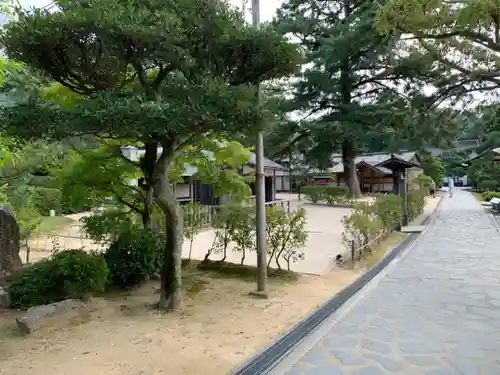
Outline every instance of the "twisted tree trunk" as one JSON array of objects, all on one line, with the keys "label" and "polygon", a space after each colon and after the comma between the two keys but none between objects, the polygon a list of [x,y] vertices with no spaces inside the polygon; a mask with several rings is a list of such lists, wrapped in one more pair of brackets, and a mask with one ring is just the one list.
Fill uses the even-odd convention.
[{"label": "twisted tree trunk", "polygon": [[361,198],[362,194],[357,174],[355,162],[355,152],[353,143],[347,140],[342,143],[342,158],[344,169],[344,177],[347,186],[349,190],[349,197],[354,199]]},{"label": "twisted tree trunk", "polygon": [[165,244],[163,256],[163,264],[161,270],[161,284],[160,299],[158,305],[159,310],[166,312],[176,311],[181,309],[183,304],[182,291],[182,276],[181,271],[183,235],[183,219],[181,211],[176,201],[172,185],[168,177],[168,172],[172,159],[174,151],[171,145],[163,144],[163,152],[158,161],[154,176],[154,183],[153,187],[155,200],[165,217]]}]

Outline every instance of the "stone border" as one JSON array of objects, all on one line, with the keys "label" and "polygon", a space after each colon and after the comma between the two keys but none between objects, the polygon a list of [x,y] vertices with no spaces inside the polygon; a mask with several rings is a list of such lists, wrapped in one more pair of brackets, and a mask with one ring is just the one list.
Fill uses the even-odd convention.
[{"label": "stone border", "polygon": [[[378,263],[359,277],[352,283],[331,298],[325,303],[300,321],[274,342],[268,345],[258,353],[247,361],[240,367],[230,372],[229,375],[260,375],[269,374],[290,352],[351,298],[363,288],[372,280],[399,255],[408,248],[410,244],[422,234],[425,230],[421,233],[410,233],[404,236],[402,240],[384,257],[378,261]],[[434,211],[423,221],[421,225],[428,225],[434,221],[442,203],[446,198],[442,197],[438,203]]]}]

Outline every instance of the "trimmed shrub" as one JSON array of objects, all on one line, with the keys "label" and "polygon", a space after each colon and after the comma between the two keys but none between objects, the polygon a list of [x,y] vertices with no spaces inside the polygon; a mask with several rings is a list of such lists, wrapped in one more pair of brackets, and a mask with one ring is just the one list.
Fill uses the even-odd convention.
[{"label": "trimmed shrub", "polygon": [[426,200],[426,195],[424,191],[418,190],[412,190],[408,192],[407,201],[407,208],[408,220],[411,221],[415,219],[419,215],[422,213],[425,206]]},{"label": "trimmed shrub", "polygon": [[493,198],[500,198],[500,192],[496,191],[490,191],[482,193],[482,196],[485,201],[489,201]]},{"label": "trimmed shrub", "polygon": [[324,187],[322,186],[302,186],[300,190],[301,194],[305,195],[307,199],[314,203],[318,202],[322,200],[324,195]]},{"label": "trimmed shrub", "polygon": [[160,234],[146,229],[137,228],[132,231],[121,233],[117,240],[113,242],[106,251],[104,255],[110,273],[109,278],[112,285],[125,290],[137,286],[159,272],[162,263],[164,242]]},{"label": "trimmed shrub", "polygon": [[347,201],[348,192],[348,188],[344,187],[334,186],[305,186],[301,188],[301,194],[305,195],[307,199],[314,203],[321,201],[325,201],[330,204],[334,204],[343,203]]},{"label": "trimmed shrub", "polygon": [[327,203],[331,204],[335,204],[344,203],[347,201],[347,198],[349,191],[347,187],[331,186],[326,186],[325,188],[324,186],[324,191],[323,195],[327,202]]},{"label": "trimmed shrub", "polygon": [[375,203],[371,207],[373,214],[375,214],[379,220],[384,230],[391,231],[395,229],[398,225],[400,221],[401,203],[401,197],[394,194],[381,194],[376,197]]},{"label": "trimmed shrub", "polygon": [[93,293],[102,291],[105,285],[109,271],[102,255],[88,253],[82,250],[69,250],[56,253],[52,258],[38,262],[23,268],[13,275],[12,280],[8,286],[8,290],[12,308],[28,308],[32,306],[47,304],[60,301],[69,298],[86,299]]}]

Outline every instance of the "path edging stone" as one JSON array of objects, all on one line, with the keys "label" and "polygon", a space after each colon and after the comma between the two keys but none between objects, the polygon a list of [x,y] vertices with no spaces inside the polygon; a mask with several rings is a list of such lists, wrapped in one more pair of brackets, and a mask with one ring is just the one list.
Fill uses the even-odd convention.
[{"label": "path edging stone", "polygon": [[[385,268],[399,255],[406,250],[413,241],[426,232],[426,229],[420,233],[410,233],[404,236],[402,240],[392,248],[392,250],[381,259],[371,268],[342,290],[301,320],[272,343],[266,346],[254,356],[248,360],[241,366],[230,372],[229,375],[263,375],[268,374],[296,347],[313,331],[331,315],[334,313],[381,272]],[[433,213],[428,216],[421,224],[427,226],[432,223],[435,219],[442,203],[446,198],[442,196]]]}]

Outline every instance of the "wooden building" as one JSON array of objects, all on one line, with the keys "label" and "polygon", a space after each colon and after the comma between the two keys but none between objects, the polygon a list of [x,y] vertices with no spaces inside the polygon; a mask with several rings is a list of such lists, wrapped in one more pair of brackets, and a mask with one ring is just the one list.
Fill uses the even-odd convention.
[{"label": "wooden building", "polygon": [[[391,159],[392,155],[400,159],[416,165],[407,171],[407,181],[412,181],[415,177],[424,172],[420,166],[421,160],[419,155],[415,152],[403,152],[394,154],[388,153],[372,153],[359,155],[355,160],[356,169],[361,191],[364,193],[393,192],[393,179],[391,170],[382,166],[387,160]],[[314,184],[323,184],[337,186],[346,186],[344,175],[344,168],[341,155],[334,155],[333,160],[333,167],[328,170],[327,173],[313,175],[312,180]]]},{"label": "wooden building", "polygon": [[[198,202],[204,205],[220,205],[228,202],[228,198],[215,196],[213,188],[210,184],[206,184],[196,178],[197,168],[190,165],[185,165],[185,169],[183,175],[183,181],[175,184],[174,189],[177,200],[182,204],[190,202]],[[281,175],[285,174],[286,168],[279,164],[265,158],[264,162],[265,184],[265,202],[271,202],[276,200],[277,185],[276,180]],[[138,161],[145,151],[134,147],[128,146],[122,148],[123,155],[133,161]],[[255,167],[256,155],[252,152],[248,164],[243,167],[242,174],[246,175],[255,174]],[[255,182],[250,185],[254,195],[255,193]],[[207,151],[207,156],[210,157],[211,153]],[[159,147],[158,154],[162,151]]]}]

